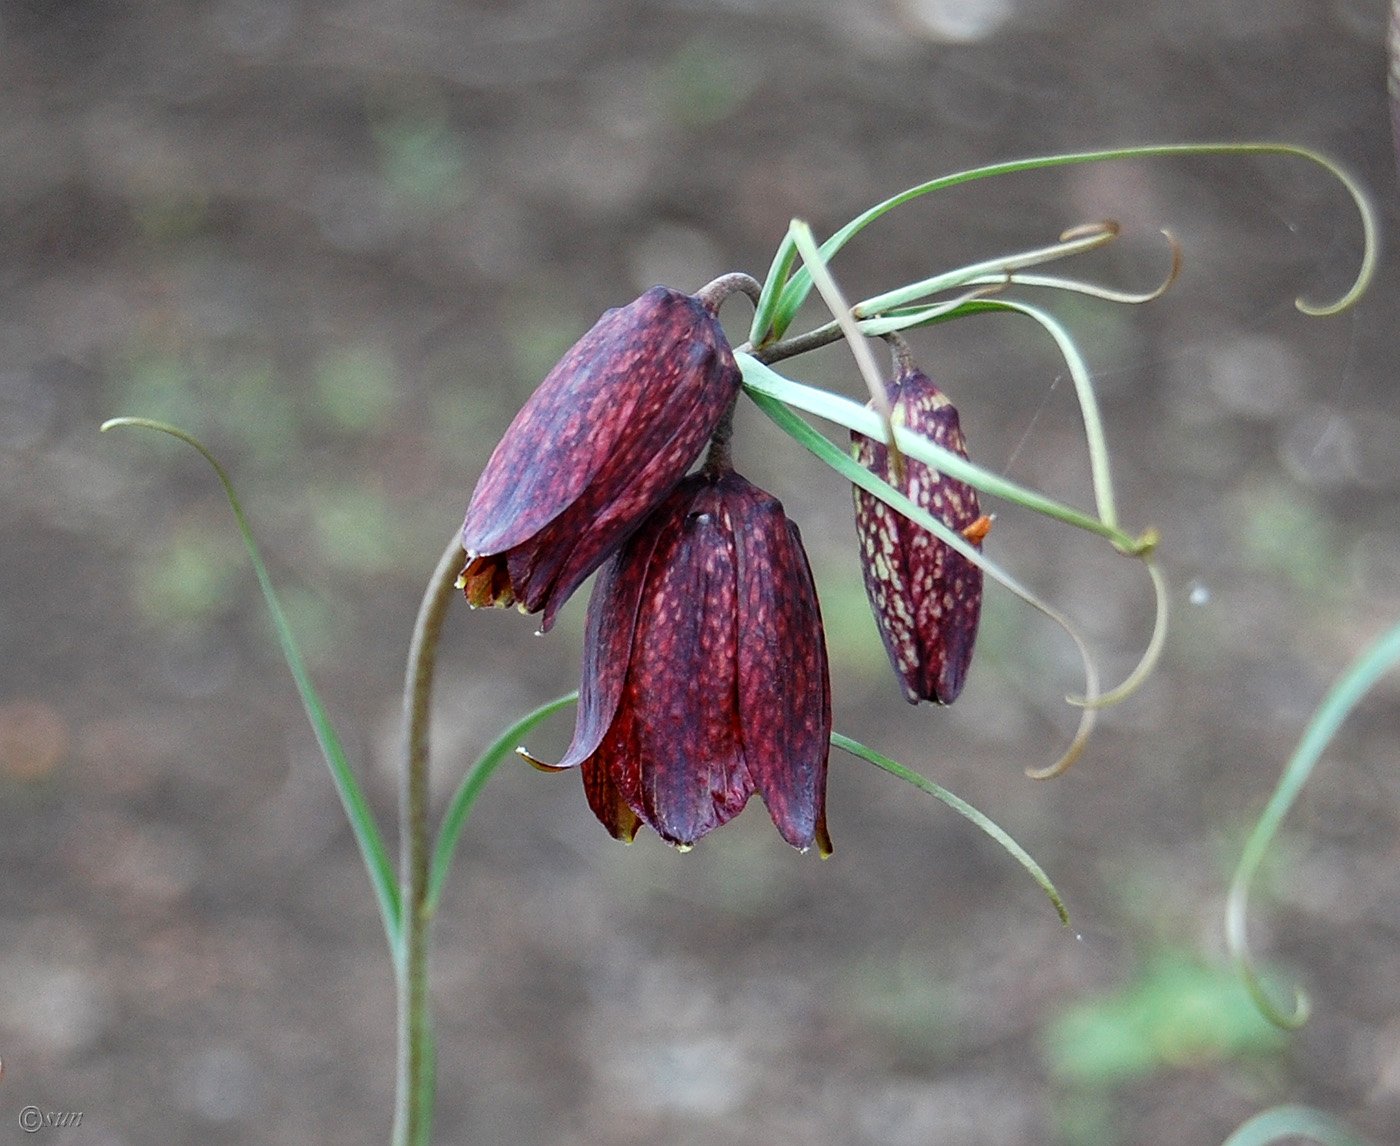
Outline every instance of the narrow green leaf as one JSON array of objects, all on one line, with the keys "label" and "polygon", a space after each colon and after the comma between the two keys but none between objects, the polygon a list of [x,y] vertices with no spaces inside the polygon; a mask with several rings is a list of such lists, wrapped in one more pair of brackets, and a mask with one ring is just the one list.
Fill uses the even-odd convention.
[{"label": "narrow green leaf", "polygon": [[[891,210],[923,195],[982,179],[1026,171],[1113,160],[1224,155],[1272,155],[1298,157],[1319,165],[1342,184],[1356,205],[1363,228],[1363,253],[1361,265],[1352,286],[1332,304],[1315,304],[1296,299],[1299,311],[1316,316],[1334,314],[1349,307],[1363,294],[1373,276],[1378,261],[1379,227],[1373,205],[1357,182],[1338,165],[1316,151],[1294,145],[1269,142],[1239,142],[1139,146],[1045,156],[988,165],[943,176],[904,190],[855,217],[822,244],[821,255],[828,262],[856,234]],[[775,314],[774,328],[785,331],[813,287],[807,268],[799,268],[783,289]]]},{"label": "narrow green leaf", "polygon": [[1141,558],[1151,580],[1154,596],[1154,622],[1151,634],[1138,663],[1120,684],[1094,699],[1070,697],[1068,703],[1090,705],[1101,708],[1109,707],[1129,697],[1140,688],[1155,669],[1165,648],[1168,629],[1169,605],[1169,593],[1165,577],[1152,553],[1146,551]]},{"label": "narrow green leaf", "polygon": [[984,299],[970,305],[968,309],[1021,314],[1036,321],[1054,340],[1071,375],[1083,422],[1098,516],[1105,525],[1116,529],[1118,525],[1116,507],[1110,468],[1110,457],[1100,411],[1089,370],[1073,339],[1063,325],[1045,311],[1026,303],[1000,299]]},{"label": "narrow green leaf", "polygon": [[[1060,243],[1053,246],[969,265],[866,299],[849,308],[858,333],[873,338],[973,312],[962,309],[966,303],[995,296],[1011,285],[1055,289],[1127,305],[1140,305],[1161,297],[1179,277],[1181,266],[1181,248],[1169,231],[1162,232],[1171,245],[1172,263],[1167,276],[1151,290],[1133,292],[1060,276],[1026,274],[1020,269],[1101,246],[1119,233],[1105,225],[1092,235]],[[847,333],[842,323],[831,321],[810,330],[797,341],[816,342],[837,332]],[[957,297],[930,302],[921,301],[932,295],[959,287],[970,288]]]},{"label": "narrow green leaf", "polygon": [[982,290],[968,297],[988,297],[988,291],[1008,283],[1012,285],[1051,289],[1076,294],[1123,305],[1140,305],[1159,299],[1169,288],[1171,278],[1150,290],[1138,291],[1129,291],[1106,286],[1101,284],[1058,276],[1015,273],[1007,279],[988,275],[969,279],[966,284],[978,286]]},{"label": "narrow green leaf", "polygon": [[103,422],[101,430],[127,426],[156,430],[182,441],[200,453],[213,470],[225,493],[275,629],[281,650],[347,816],[374,890],[391,950],[397,952],[402,925],[402,907],[395,874],[373,814],[353,773],[338,737],[307,672],[301,653],[227,472],[203,443],[187,432],[165,423],[138,417],[120,417]]},{"label": "narrow green leaf", "polygon": [[985,298],[990,291],[986,286],[979,286],[974,289],[956,297],[927,305],[891,308],[874,317],[857,319],[854,324],[858,333],[867,337],[879,337],[889,333],[902,331],[932,324],[941,319],[957,317],[969,303]]},{"label": "narrow green leaf", "polygon": [[855,316],[861,318],[883,313],[893,308],[910,305],[937,293],[973,283],[1007,283],[1021,280],[1017,272],[1023,268],[1058,260],[1101,247],[1118,235],[1117,227],[1106,227],[1093,233],[1062,241],[1045,247],[972,264],[892,290],[857,303],[853,309]]},{"label": "narrow green leaf", "polygon": [[1296,989],[1291,1013],[1284,1012],[1271,997],[1255,965],[1247,934],[1248,899],[1253,881],[1270,844],[1310,776],[1315,765],[1352,710],[1363,699],[1381,676],[1400,664],[1400,625],[1394,626],[1363,652],[1329,691],[1309,723],[1283,771],[1282,777],[1247,841],[1231,885],[1226,908],[1226,930],[1228,944],[1244,982],[1262,1013],[1281,1027],[1292,1028],[1305,1023],[1311,1006],[1305,993]]},{"label": "narrow green leaf", "polygon": [[1040,866],[1010,835],[982,812],[931,780],[853,739],[834,732],[830,738],[833,746],[858,757],[911,784],[920,790],[935,797],[970,821],[1007,851],[1031,876],[1049,898],[1064,925],[1069,925],[1069,913],[1055,886]]},{"label": "narrow green leaf", "polygon": [[[1027,303],[997,298],[976,297],[958,300],[956,306],[922,315],[915,312],[898,324],[874,322],[870,329],[904,329],[982,313],[1013,313],[1029,317],[1040,325],[1054,340],[1072,379],[1083,422],[1099,523],[1116,532],[1118,528],[1108,446],[1090,372],[1071,335],[1058,320],[1039,308]],[[866,323],[860,323],[861,330],[866,330]]]},{"label": "narrow green leaf", "polygon": [[[1164,649],[1168,627],[1169,597],[1165,579],[1153,555],[1158,538],[1154,529],[1133,540],[1116,530],[1106,532],[1091,518],[1070,522],[1109,538],[1120,552],[1142,559],[1148,570],[1154,594],[1154,628],[1139,662],[1121,683],[1104,694],[1095,694],[1096,676],[1081,638],[1063,615],[1042,602],[960,536],[914,503],[893,486],[864,469],[772,396],[774,390],[800,397],[795,405],[831,410],[840,424],[850,409],[839,409],[840,404],[860,410],[870,422],[871,412],[834,395],[788,380],[745,354],[740,356],[741,369],[747,370],[749,362],[761,368],[766,389],[752,386],[746,372],[745,387],[751,399],[796,441],[833,468],[931,532],[986,571],[1002,585],[1061,626],[1075,642],[1084,660],[1089,688],[1083,696],[1066,698],[1071,704],[1092,708],[1108,707],[1128,697],[1140,687],[1155,668]],[[907,454],[937,467],[923,452],[925,447],[961,462],[965,460],[921,437],[899,430]],[[1052,768],[1030,772],[1035,778],[1049,778],[1062,772],[1083,742],[1078,735],[1069,754]],[[777,379],[789,389],[771,385]],[[1088,727],[1081,725],[1081,735],[1087,735]],[[1065,521],[1061,513],[1050,514]]]},{"label": "narrow green leaf", "polygon": [[763,412],[801,445],[853,483],[874,494],[998,579],[1019,595],[1014,579],[999,569],[964,536],[930,513],[892,485],[855,461],[852,457],[789,411],[783,404],[762,393],[751,393],[750,397]]},{"label": "narrow green leaf", "polygon": [[893,428],[893,413],[883,377],[867,341],[861,334],[839,286],[824,264],[818,251],[813,233],[806,223],[794,219],[789,232],[823,300],[844,333],[847,346],[854,358],[871,398],[871,405],[882,421],[879,439],[889,444],[889,461],[897,479],[903,475],[904,463]]},{"label": "narrow green leaf", "polygon": [[756,305],[749,340],[751,347],[760,348],[769,342],[782,336],[786,328],[776,330],[773,325],[777,306],[782,292],[797,256],[797,250],[789,230],[780,243],[761,290],[760,297]]},{"label": "narrow green leaf", "polygon": [[524,737],[550,716],[576,702],[579,693],[573,692],[540,706],[505,730],[467,771],[455,792],[444,815],[435,847],[426,903],[429,914],[436,911],[444,884],[452,863],[461,832],[484,786],[504,760],[511,756]]},{"label": "narrow green leaf", "polygon": [[1334,1117],[1307,1106],[1299,1105],[1282,1105],[1254,1116],[1234,1131],[1221,1146],[1266,1146],[1287,1139],[1298,1137],[1309,1139],[1324,1146],[1366,1146],[1365,1142]]},{"label": "narrow green leaf", "polygon": [[[1141,541],[1081,510],[1073,508],[979,466],[909,430],[897,427],[894,434],[903,453],[979,490],[1106,538],[1124,552],[1137,555],[1143,550]],[[743,374],[744,388],[752,399],[762,395],[782,405],[796,407],[880,441],[883,436],[879,415],[850,399],[791,380],[746,353],[738,352],[735,356]]]}]

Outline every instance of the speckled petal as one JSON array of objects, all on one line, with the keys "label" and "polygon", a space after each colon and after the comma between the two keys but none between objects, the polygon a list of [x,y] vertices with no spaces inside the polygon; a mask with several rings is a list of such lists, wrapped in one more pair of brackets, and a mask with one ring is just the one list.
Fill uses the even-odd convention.
[{"label": "speckled petal", "polygon": [[[638,476],[610,498],[595,496],[592,489],[580,501],[581,511],[572,508],[540,533],[539,548],[559,555],[548,566],[532,571],[530,582],[524,593],[525,611],[543,610],[540,631],[549,631],[560,606],[654,507],[659,491],[669,491],[701,448],[696,438],[696,421],[681,419],[676,434],[650,459],[636,466]],[[610,483],[602,478],[596,488],[605,489]]]},{"label": "speckled petal", "polygon": [[831,728],[830,688],[822,622],[810,569],[797,527],[785,517],[780,502],[735,475],[727,475],[727,503],[733,509],[738,582],[739,676],[738,692],[743,745],[749,771],[777,829],[786,841],[803,850],[815,842],[824,855],[832,851],[825,825],[825,790]]},{"label": "speckled petal", "polygon": [[590,602],[581,697],[574,738],[560,768],[580,764],[589,805],[614,836],[629,840],[641,821],[676,846],[687,847],[740,812],[755,790],[761,791],[781,835],[796,846],[831,850],[824,819],[824,790],[831,718],[825,649],[811,577],[795,526],[787,521],[778,502],[731,472],[705,472],[686,478],[603,567]]},{"label": "speckled petal", "polygon": [[596,752],[613,722],[624,692],[639,606],[645,585],[647,568],[658,539],[673,519],[662,510],[650,517],[622,549],[600,568],[587,611],[580,690],[574,735],[567,751],[556,768],[576,767]]},{"label": "speckled petal", "polygon": [[737,630],[733,531],[725,503],[708,477],[698,476],[685,481],[674,502],[681,526],[654,550],[636,630],[624,705],[636,721],[642,785],[640,814],[665,840],[688,846],[741,811],[754,788],[739,743],[736,706]]},{"label": "speckled petal", "polygon": [[462,580],[474,605],[519,601],[526,612],[547,608],[546,629],[559,605],[621,542],[666,495],[692,463],[738,391],[739,371],[716,318],[698,299],[658,286],[625,308],[608,312],[558,363],[515,418],[490,458],[469,504],[461,539],[471,562]]},{"label": "speckled petal", "polygon": [[632,842],[642,821],[631,808],[638,785],[632,782],[633,798],[628,800],[617,780],[636,780],[638,757],[630,712],[622,710],[594,753],[582,762],[581,772],[587,801],[597,817],[614,837],[628,843]]}]

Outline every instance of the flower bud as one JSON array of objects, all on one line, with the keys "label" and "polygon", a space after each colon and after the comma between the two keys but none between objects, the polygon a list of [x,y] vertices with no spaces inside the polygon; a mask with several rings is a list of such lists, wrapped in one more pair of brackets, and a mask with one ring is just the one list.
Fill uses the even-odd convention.
[{"label": "flower bud", "polygon": [[[941,540],[871,494],[855,488],[856,519],[865,586],[883,642],[907,699],[949,704],[960,694],[972,655],[980,616],[983,580],[981,569]],[[907,456],[903,458],[903,480],[894,475],[886,445],[852,432],[853,454],[859,463],[906,494],[916,504],[979,547],[991,521],[981,515],[975,489]],[[968,454],[955,407],[926,375],[904,362],[887,389],[893,425],[914,432],[965,458]]]}]

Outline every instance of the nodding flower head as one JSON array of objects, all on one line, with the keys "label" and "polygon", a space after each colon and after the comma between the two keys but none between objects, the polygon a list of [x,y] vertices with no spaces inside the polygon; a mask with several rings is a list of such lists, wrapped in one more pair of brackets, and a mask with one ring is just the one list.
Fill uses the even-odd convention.
[{"label": "nodding flower head", "polygon": [[654,287],[626,307],[608,311],[558,362],[517,415],[490,458],[470,500],[461,537],[468,561],[458,582],[472,606],[515,604],[527,614],[543,610],[542,631],[549,628],[559,607],[669,493],[693,463],[738,394],[740,373],[714,311],[699,299],[664,287]]},{"label": "nodding flower head", "polygon": [[[855,490],[856,521],[866,589],[885,647],[908,700],[950,704],[962,689],[972,655],[979,621],[983,584],[982,570],[952,547],[858,486]],[[979,548],[991,521],[981,515],[975,489],[905,456],[902,480],[895,474],[886,445],[853,432],[853,452],[858,462],[906,494],[912,501]],[[967,458],[967,450],[956,409],[929,377],[903,360],[895,378],[887,387],[893,423]]]},{"label": "nodding flower head", "polygon": [[614,836],[630,842],[642,823],[682,849],[734,817],[757,790],[781,836],[794,847],[832,850],[825,826],[825,787],[831,727],[830,691],[823,629],[810,570],[796,526],[787,519],[779,502],[732,471],[709,468],[685,479],[601,570],[589,605],[579,709],[571,747],[557,768],[580,766],[589,805]]}]

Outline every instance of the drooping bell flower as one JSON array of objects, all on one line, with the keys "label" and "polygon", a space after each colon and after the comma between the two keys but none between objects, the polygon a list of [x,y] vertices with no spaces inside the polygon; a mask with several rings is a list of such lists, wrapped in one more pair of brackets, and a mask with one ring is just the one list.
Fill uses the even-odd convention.
[{"label": "drooping bell flower", "polygon": [[825,787],[831,725],[830,689],[822,624],[810,570],[796,525],[787,519],[779,502],[732,471],[708,468],[687,478],[600,570],[587,615],[582,685],[573,741],[560,765],[539,765],[551,770],[580,766],[589,806],[614,836],[630,843],[643,822],[672,844],[686,848],[737,814],[757,790],[783,839],[802,850],[815,843],[824,856],[832,850],[825,826]]},{"label": "drooping bell flower", "polygon": [[[924,700],[952,704],[962,689],[974,647],[980,615],[983,571],[956,550],[858,486],[855,490],[856,521],[866,591],[889,658],[910,704]],[[894,472],[886,445],[852,432],[853,452],[858,462],[906,494],[915,503],[979,548],[991,521],[981,515],[976,490],[906,456],[901,477]],[[893,425],[911,430],[966,458],[967,452],[956,409],[939,388],[901,353],[896,377],[887,387]]]},{"label": "drooping bell flower", "polygon": [[471,497],[461,537],[469,561],[458,582],[472,606],[516,604],[525,613],[544,611],[541,630],[548,630],[563,602],[672,490],[694,461],[737,395],[741,376],[713,309],[700,299],[663,287],[654,287],[626,307],[610,310],[565,354],[518,413],[492,455]]}]

